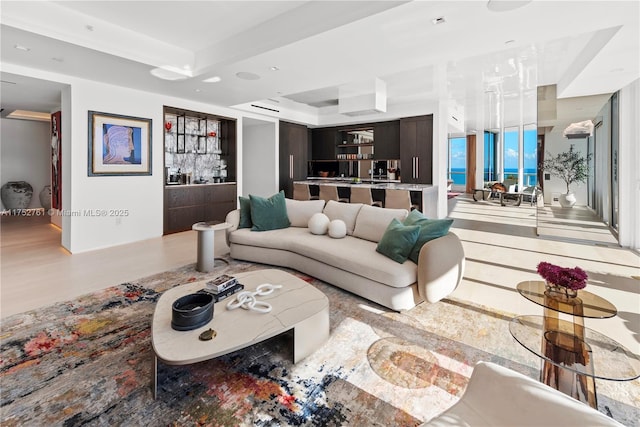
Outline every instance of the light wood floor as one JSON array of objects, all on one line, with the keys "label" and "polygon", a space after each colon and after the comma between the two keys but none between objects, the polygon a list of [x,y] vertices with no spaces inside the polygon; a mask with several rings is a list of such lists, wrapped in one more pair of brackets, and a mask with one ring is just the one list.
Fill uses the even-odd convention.
[{"label": "light wood floor", "polygon": [[[580,266],[589,273],[588,290],[610,300],[618,309],[618,316],[611,319],[587,319],[586,325],[617,340],[636,354],[640,354],[640,281],[631,277],[640,275],[640,259],[637,253],[622,248],[537,237],[535,208],[523,204],[519,207],[501,206],[496,203],[474,202],[468,194],[449,199],[450,215],[455,221],[452,229],[462,240],[466,256],[465,278],[452,296],[514,314],[542,314],[542,308],[524,299],[514,290],[517,283],[524,280],[539,280],[535,270],[541,260],[569,267]],[[60,231],[41,217],[1,217],[0,292],[2,317],[73,298],[100,289],[194,262],[196,258],[196,233],[189,231],[107,249],[71,255],[59,247]],[[217,257],[229,251],[223,233],[217,232],[215,245]]]},{"label": "light wood floor", "polygon": [[[0,316],[4,317],[56,302],[68,300],[84,294],[195,262],[197,247],[197,235],[195,231],[188,231],[115,247],[72,255],[60,246],[61,230],[48,222],[48,216],[36,217],[5,217],[0,217]],[[229,252],[223,232],[216,232],[215,251],[216,257]]]},{"label": "light wood floor", "polygon": [[575,206],[569,209],[560,207],[546,205],[537,209],[537,218],[538,234],[541,236],[546,236],[567,241],[572,240],[582,241],[587,244],[591,243],[603,245],[618,246],[618,241],[611,233],[608,226],[598,219],[596,215],[589,209],[583,206]]}]

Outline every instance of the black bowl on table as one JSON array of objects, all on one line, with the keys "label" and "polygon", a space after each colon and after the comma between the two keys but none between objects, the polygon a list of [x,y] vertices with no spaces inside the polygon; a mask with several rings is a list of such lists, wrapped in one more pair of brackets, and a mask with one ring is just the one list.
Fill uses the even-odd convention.
[{"label": "black bowl on table", "polygon": [[195,329],[205,325],[210,322],[213,317],[214,307],[214,300],[213,295],[206,293],[189,294],[177,299],[172,306],[172,320],[171,325],[173,329],[180,331],[186,331]]}]

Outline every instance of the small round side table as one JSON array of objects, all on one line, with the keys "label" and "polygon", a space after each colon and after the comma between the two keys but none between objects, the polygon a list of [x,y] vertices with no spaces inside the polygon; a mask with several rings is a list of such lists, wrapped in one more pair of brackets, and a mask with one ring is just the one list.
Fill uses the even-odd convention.
[{"label": "small round side table", "polygon": [[209,272],[213,271],[215,263],[214,250],[214,231],[227,229],[233,225],[225,222],[220,223],[216,222],[198,222],[192,226],[192,229],[198,232],[197,249],[197,259],[196,270],[200,272]]}]

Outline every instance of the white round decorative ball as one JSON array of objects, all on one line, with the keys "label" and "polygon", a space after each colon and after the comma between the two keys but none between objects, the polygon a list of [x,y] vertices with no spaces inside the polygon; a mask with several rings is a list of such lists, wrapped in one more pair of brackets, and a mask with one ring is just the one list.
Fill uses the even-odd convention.
[{"label": "white round decorative ball", "polygon": [[330,222],[329,226],[328,231],[329,236],[333,238],[344,238],[346,235],[346,225],[344,221],[338,219]]},{"label": "white round decorative ball", "polygon": [[310,219],[308,223],[308,227],[312,234],[321,235],[326,234],[329,226],[330,220],[325,214],[321,213],[315,213]]}]

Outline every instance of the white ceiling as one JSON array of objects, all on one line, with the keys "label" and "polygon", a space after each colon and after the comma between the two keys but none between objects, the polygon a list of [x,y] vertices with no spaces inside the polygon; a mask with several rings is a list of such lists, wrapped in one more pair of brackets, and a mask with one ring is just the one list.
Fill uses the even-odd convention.
[{"label": "white ceiling", "polygon": [[[558,105],[560,120],[579,121],[594,117],[608,97],[582,98],[612,93],[640,77],[640,1],[533,1],[511,11],[493,12],[484,1],[143,1],[1,1],[1,61],[224,106],[233,106],[264,114],[250,104],[276,106],[280,113],[268,112],[284,118],[309,117],[308,125],[323,125],[357,120],[338,113],[335,103],[339,86],[378,77],[387,83],[387,113],[360,117],[359,122],[396,118],[443,102],[463,125],[463,131],[535,122],[537,86],[556,85],[558,98],[592,100],[573,112],[561,111],[568,102]],[[60,90],[60,85],[3,73],[1,78],[17,84],[3,83],[0,93],[4,114],[16,105],[23,109],[50,111],[47,97]],[[151,69],[168,66],[190,76],[182,81],[164,81],[150,75]],[[242,80],[235,75],[242,71],[261,76],[258,80]],[[219,75],[220,83],[203,83],[204,79]],[[445,24],[433,25],[432,19],[444,16]],[[27,47],[29,51],[15,49],[16,45]]]}]

